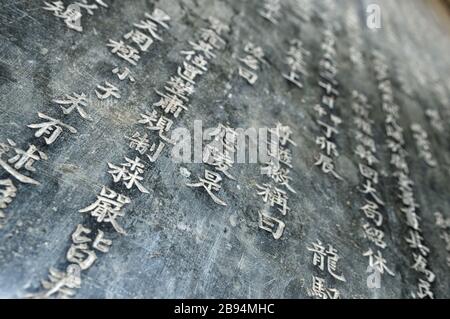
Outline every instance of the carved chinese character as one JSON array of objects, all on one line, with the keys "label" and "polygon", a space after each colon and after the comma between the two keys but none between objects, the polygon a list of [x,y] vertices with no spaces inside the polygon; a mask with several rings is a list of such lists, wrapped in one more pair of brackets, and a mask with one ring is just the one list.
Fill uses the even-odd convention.
[{"label": "carved chinese character", "polygon": [[230,179],[235,180],[235,178],[227,171],[232,167],[234,162],[229,153],[218,148],[212,145],[206,145],[204,153],[203,162],[208,164],[216,168],[216,170],[222,173]]},{"label": "carved chinese character", "polygon": [[45,2],[44,0],[45,7],[42,9],[53,12],[54,15],[60,17],[64,10],[65,10],[64,3],[61,1],[54,1],[51,3]]},{"label": "carved chinese character", "polygon": [[17,190],[13,183],[10,179],[0,179],[0,229],[2,229],[6,217],[4,212],[3,209],[6,209],[11,202],[12,202],[16,195]]},{"label": "carved chinese character", "polygon": [[121,58],[133,65],[136,65],[140,58],[138,50],[131,46],[126,44],[121,40],[120,41],[116,41],[111,39],[109,39],[109,43],[106,45],[111,48],[111,52],[118,55]]},{"label": "carved chinese character", "polygon": [[270,204],[271,207],[276,206],[280,207],[277,209],[285,216],[290,209],[288,206],[288,196],[286,192],[273,186],[269,184],[264,184],[261,186],[257,184],[256,186],[260,191],[256,193],[263,197],[263,201]]},{"label": "carved chinese character", "polygon": [[66,255],[68,261],[72,263],[78,264],[80,266],[81,270],[85,270],[91,267],[97,258],[96,253],[92,250],[91,250],[87,244],[72,244],[68,251]]},{"label": "carved chinese character", "polygon": [[210,24],[210,28],[215,31],[218,35],[220,35],[224,32],[229,32],[230,28],[222,22],[216,18],[211,16],[207,18]]},{"label": "carved chinese character", "polygon": [[194,54],[197,52],[193,51],[181,51],[182,55],[186,55],[186,61],[190,61],[193,66],[200,70],[204,72],[208,71],[208,60],[203,56],[199,54]]},{"label": "carved chinese character", "polygon": [[275,129],[270,129],[269,131],[280,139],[279,140],[280,145],[285,146],[286,146],[288,142],[290,144],[294,146],[298,145],[291,139],[292,131],[290,127],[286,125],[284,125],[278,122]]},{"label": "carved chinese character", "polygon": [[272,153],[270,149],[269,152],[269,156],[274,157],[281,163],[289,167],[290,168],[292,168],[292,154],[291,150],[288,149],[281,146],[280,146],[278,150],[278,154],[276,155]]},{"label": "carved chinese character", "polygon": [[204,41],[205,41],[209,44],[216,49],[221,49],[225,46],[226,42],[221,38],[219,34],[210,29],[207,29],[203,28],[202,30],[201,28],[200,38]]},{"label": "carved chinese character", "polygon": [[337,255],[337,250],[330,244],[328,250],[324,250],[326,249],[318,239],[317,243],[313,243],[313,247],[306,247],[309,251],[313,252],[313,264],[323,271],[325,266],[325,258],[326,260],[327,270],[329,274],[330,274],[336,279],[344,282],[346,281],[343,275],[338,276],[335,272],[337,269],[337,263],[340,257]]},{"label": "carved chinese character", "polygon": [[437,212],[433,215],[435,215],[435,223],[439,228],[444,230],[446,229],[450,229],[450,218],[444,218],[443,214],[439,212]]},{"label": "carved chinese character", "polygon": [[434,158],[431,152],[431,145],[428,139],[428,135],[424,129],[423,129],[419,124],[415,123],[411,125],[411,129],[413,133],[413,136],[416,142],[417,147],[419,152],[419,157],[423,158],[426,163],[431,167],[435,167],[437,166],[437,162]]},{"label": "carved chinese character", "polygon": [[352,102],[351,106],[352,106],[353,111],[362,118],[366,119],[369,118],[369,111],[366,106],[367,105],[359,104],[361,103]]},{"label": "carved chinese character", "polygon": [[157,33],[158,29],[158,24],[166,29],[170,28],[166,22],[170,21],[170,17],[161,9],[155,8],[152,14],[145,13],[145,17],[149,18],[146,20],[142,20],[138,23],[133,24],[135,27],[140,29],[145,30],[155,39],[159,41],[164,41]]},{"label": "carved chinese character", "polygon": [[356,127],[356,128],[368,136],[372,137],[373,135],[372,126],[372,122],[371,122],[368,120],[363,119],[359,117],[354,118],[354,120]]},{"label": "carved chinese character", "polygon": [[280,13],[281,5],[279,0],[264,0],[263,7],[259,10],[259,14],[264,18],[274,24],[278,24],[278,20],[280,17]]},{"label": "carved chinese character", "polygon": [[[76,229],[72,236],[72,240],[75,245],[72,245],[72,249],[79,249],[86,250],[88,246],[87,247],[87,243],[91,243],[93,241],[86,236],[91,233],[91,230],[87,228],[80,224],[79,224]],[[92,248],[93,248],[104,253],[108,252],[111,245],[112,245],[112,241],[108,239],[104,238],[104,232],[99,229],[97,235],[92,244]],[[93,256],[96,254],[92,251],[88,256]],[[90,258],[93,259],[93,257]]]},{"label": "carved chinese character", "polygon": [[27,298],[40,299],[45,299],[53,297],[53,296],[59,299],[67,299],[75,295],[75,289],[79,289],[81,286],[81,270],[79,266],[75,264],[70,264],[64,273],[53,268],[50,268],[49,273],[48,280],[43,280],[42,285],[45,291],[34,294],[28,295]]},{"label": "carved chinese character", "polygon": [[81,32],[84,31],[80,21],[83,15],[82,16],[81,10],[79,5],[73,4],[69,5],[66,10],[62,1],[54,1],[51,3],[43,2],[46,6],[42,9],[53,12],[53,16],[64,19],[65,24],[71,29]]},{"label": "carved chinese character", "polygon": [[131,41],[137,45],[141,51],[146,52],[153,43],[153,39],[149,36],[139,30],[133,30],[128,33],[124,35],[124,38],[128,40],[131,39]]},{"label": "carved chinese character", "polygon": [[112,176],[115,183],[122,181],[126,188],[130,189],[135,186],[143,193],[150,193],[140,182],[144,179],[141,175],[144,171],[144,165],[139,157],[136,157],[133,161],[125,156],[126,163],[122,163],[121,166],[117,166],[110,163],[107,163],[111,170],[108,171]]},{"label": "carved chinese character", "polygon": [[317,114],[319,117],[320,118],[327,115],[328,114],[326,110],[319,104],[316,104],[313,109],[317,112]]},{"label": "carved chinese character", "polygon": [[153,143],[149,150],[150,152],[154,152],[153,155],[147,154],[146,155],[151,162],[155,162],[159,157],[166,144],[165,144],[162,142],[160,142],[157,147],[155,143]]},{"label": "carved chinese character", "polygon": [[163,27],[163,28],[168,29],[169,29],[169,25],[166,22],[170,21],[171,19],[169,15],[165,12],[162,10],[158,8],[155,8],[152,13],[152,14],[145,13],[145,16]]},{"label": "carved chinese character", "polygon": [[384,232],[378,229],[371,226],[369,226],[371,225],[367,223],[363,225],[364,233],[365,237],[369,239],[369,241],[373,242],[374,244],[382,249],[386,248],[386,244],[384,240]]},{"label": "carved chinese character", "polygon": [[104,232],[100,230],[98,230],[98,233],[92,245],[93,248],[104,253],[106,253],[109,251],[111,244],[112,246],[112,241],[108,239],[104,238]]},{"label": "carved chinese character", "polygon": [[107,81],[104,82],[106,86],[98,85],[97,86],[98,90],[94,90],[97,96],[100,100],[103,100],[108,98],[112,96],[113,97],[120,100],[121,96],[118,88]]},{"label": "carved chinese character", "polygon": [[365,180],[362,186],[363,186],[363,189],[359,189],[360,192],[367,195],[371,195],[372,199],[374,199],[377,204],[384,206],[384,202],[381,199],[377,194],[377,190],[372,186],[372,181],[370,180]]},{"label": "carved chinese character", "polygon": [[369,149],[372,153],[376,153],[376,149],[375,140],[372,138],[363,134],[362,132],[358,131],[357,130],[355,137],[361,144]]},{"label": "carved chinese character", "polygon": [[337,174],[335,170],[334,162],[333,162],[332,158],[320,153],[318,157],[316,157],[316,162],[313,164],[316,166],[320,166],[322,171],[326,174],[327,174],[331,173],[333,176],[339,180],[342,180],[342,177]]},{"label": "carved chinese character", "polygon": [[280,239],[284,231],[285,227],[285,223],[278,219],[271,216],[270,216],[264,212],[259,212],[259,226],[260,228],[269,232],[273,235],[274,239],[276,240]]},{"label": "carved chinese character", "polygon": [[[323,57],[320,61],[319,66],[320,70],[319,75],[321,79],[327,82],[327,83],[321,81],[319,84],[326,90],[326,95],[335,97],[338,96],[338,91],[332,87],[339,85],[335,78],[338,72],[338,70],[333,59],[332,55],[335,54],[335,51],[331,51],[325,53]],[[332,47],[331,50],[335,50]]]},{"label": "carved chinese character", "polygon": [[72,232],[72,242],[75,244],[84,244],[92,241],[91,240],[91,239],[84,235],[89,235],[91,232],[91,230],[87,228],[80,224],[79,224],[74,232],[73,234]]},{"label": "carved chinese character", "polygon": [[377,254],[373,254],[375,253],[370,248],[368,251],[363,254],[363,256],[369,257],[369,267],[376,270],[379,274],[384,274],[385,271],[392,276],[396,276],[395,275],[387,266],[387,262],[383,257],[381,252],[377,250]]},{"label": "carved chinese character", "polygon": [[201,53],[202,53],[205,58],[210,59],[215,58],[216,56],[213,52],[214,48],[211,44],[201,40],[197,42],[199,43],[192,42],[194,41],[189,41],[189,43],[194,51]]},{"label": "carved chinese character", "polygon": [[431,124],[433,128],[437,130],[438,132],[443,133],[444,131],[444,125],[441,116],[437,110],[429,109],[427,109],[425,113]]},{"label": "carved chinese character", "polygon": [[159,102],[153,104],[153,106],[157,106],[161,107],[164,111],[165,113],[169,113],[173,114],[173,115],[176,119],[182,111],[187,110],[187,106],[185,106],[183,100],[178,97],[177,95],[173,94],[171,95],[162,93],[156,90],[157,94],[162,97],[161,98]]},{"label": "carved chinese character", "polygon": [[195,78],[198,76],[203,74],[205,72],[191,64],[188,63],[184,61],[183,63],[183,67],[179,66],[177,70],[178,75],[186,81],[190,82],[191,84],[195,84]]},{"label": "carved chinese character", "polygon": [[125,234],[125,232],[121,226],[118,223],[116,219],[119,217],[123,217],[125,214],[122,210],[123,206],[130,203],[130,199],[123,195],[117,193],[109,188],[103,187],[100,194],[97,198],[96,202],[83,209],[80,209],[79,212],[84,213],[90,213],[91,216],[96,218],[97,222],[101,223],[103,222],[107,223],[111,223],[113,227],[118,233]]},{"label": "carved chinese character", "polygon": [[418,231],[414,230],[409,230],[409,233],[410,237],[405,238],[406,241],[412,249],[418,249],[423,256],[427,256],[430,251],[428,247],[423,244],[423,238],[421,234]]},{"label": "carved chinese character", "polygon": [[420,299],[431,298],[429,299],[434,299],[434,295],[431,289],[431,283],[425,280],[421,279],[419,279],[418,290],[417,294],[413,294],[413,297],[416,297]]},{"label": "carved chinese character", "polygon": [[136,132],[130,137],[126,137],[130,142],[129,147],[137,151],[141,154],[145,154],[150,146],[148,136],[145,132],[145,134],[141,136],[140,132]]},{"label": "carved chinese character", "polygon": [[[72,242],[77,245],[89,243],[93,241],[85,235],[89,235],[91,232],[91,230],[87,228],[80,224],[79,224],[76,229],[72,236]],[[109,248],[112,244],[112,241],[108,239],[104,238],[104,232],[99,229],[97,235],[92,244],[92,248],[93,248],[106,254],[109,250]],[[106,222],[106,218],[102,221]],[[93,216],[95,214],[91,213]],[[87,247],[86,245],[82,247]]]},{"label": "carved chinese character", "polygon": [[172,76],[168,82],[167,81],[167,86],[164,87],[166,91],[171,93],[186,101],[188,101],[188,96],[192,95],[194,92],[194,88],[193,84],[185,80],[178,76]]},{"label": "carved chinese character", "polygon": [[43,119],[47,120],[47,122],[36,124],[31,124],[26,126],[33,129],[37,129],[35,136],[39,138],[43,135],[49,135],[48,137],[44,137],[45,142],[49,145],[56,141],[56,140],[60,135],[63,131],[63,128],[67,128],[72,134],[76,134],[77,130],[71,126],[68,125],[58,120],[48,116],[42,113],[38,113],[38,116]]},{"label": "carved chinese character", "polygon": [[242,62],[248,67],[252,70],[258,70],[259,67],[258,60],[254,57],[250,55],[247,56],[239,59]]},{"label": "carved chinese character", "polygon": [[376,226],[379,227],[382,225],[383,220],[383,216],[379,211],[379,206],[377,203],[367,200],[366,199],[366,204],[360,209],[363,211],[367,218],[372,219]]},{"label": "carved chinese character", "polygon": [[357,145],[355,152],[355,154],[359,156],[362,159],[366,160],[369,166],[373,166],[375,164],[379,163],[379,161],[371,151],[366,149],[365,147],[361,145]]},{"label": "carved chinese character", "polygon": [[164,116],[160,116],[159,118],[155,118],[156,112],[155,114],[155,110],[150,118],[150,116],[147,116],[142,118],[144,119],[139,122],[143,124],[148,124],[147,128],[150,130],[157,131],[159,132],[159,137],[165,141],[169,143],[174,144],[174,141],[173,141],[168,137],[164,135],[165,133],[169,132],[171,127],[172,127],[173,121],[168,118]]},{"label": "carved chinese character", "polygon": [[339,151],[338,153],[336,144],[326,139],[326,137],[322,136],[320,137],[316,137],[316,144],[319,145],[320,149],[325,151],[327,155],[327,156],[331,156],[338,157],[339,155]]},{"label": "carved chinese character", "polygon": [[285,168],[279,167],[281,166],[272,160],[270,160],[267,166],[262,168],[261,172],[266,175],[273,179],[276,183],[282,186],[285,186],[290,192],[295,193],[297,192],[291,187],[289,183],[291,179],[289,175],[289,170]]},{"label": "carved chinese character", "polygon": [[323,88],[325,91],[326,95],[330,96],[334,96],[335,97],[339,96],[339,92],[333,86],[333,84],[324,82],[323,81],[319,81],[319,86]]},{"label": "carved chinese character", "polygon": [[[244,51],[253,57],[258,61],[265,64],[267,63],[265,59],[265,54],[262,48],[263,47],[258,46],[251,42],[248,42],[244,47]],[[249,65],[248,65],[249,67],[251,66]]]},{"label": "carved chinese character", "polygon": [[325,128],[325,136],[329,139],[330,139],[334,136],[332,135],[335,134],[337,135],[339,133],[337,129],[334,127],[328,124],[321,121],[322,120],[317,120],[317,124],[322,127]]},{"label": "carved chinese character", "polygon": [[378,176],[378,172],[372,168],[364,164],[359,163],[359,170],[362,176],[368,179],[375,184],[378,184],[379,180]]},{"label": "carved chinese character", "polygon": [[[71,114],[73,110],[75,110],[79,113],[81,117],[88,120],[92,120],[92,119],[87,113],[84,108],[87,106],[87,102],[88,102],[85,94],[83,93],[80,94],[74,93],[71,96],[67,94],[65,95],[65,99],[57,99],[52,101],[58,104],[59,104],[62,109],[64,114]],[[69,105],[69,107],[65,107],[62,105]]]},{"label": "carved chinese character", "polygon": [[289,67],[289,74],[282,73],[282,76],[286,79],[300,88],[303,88],[303,85],[300,80],[308,74],[306,70],[306,64],[304,60],[304,55],[310,56],[310,53],[304,49],[301,41],[297,40],[293,40],[289,42],[293,45],[290,47],[288,53],[287,51],[286,63]]},{"label": "carved chinese character", "polygon": [[322,299],[338,299],[340,298],[340,294],[338,290],[336,289],[331,289],[326,287],[325,285],[325,281],[324,279],[319,277],[313,276],[313,284],[311,289],[308,289],[308,294],[312,297],[316,297]]},{"label": "carved chinese character", "polygon": [[213,192],[218,192],[221,188],[220,182],[222,181],[222,176],[221,178],[220,174],[214,172],[206,169],[205,172],[205,177],[203,178],[199,178],[199,182],[195,183],[187,183],[186,185],[190,187],[203,187],[208,193],[215,203],[216,203],[223,206],[227,206],[227,204],[216,196]]},{"label": "carved chinese character", "polygon": [[131,72],[126,66],[121,73],[119,67],[117,67],[112,70],[112,73],[117,75],[119,79],[120,80],[122,81],[128,78],[130,82],[134,83],[136,81],[134,77],[131,74]]},{"label": "carved chinese character", "polygon": [[[35,168],[32,166],[35,161],[43,160],[47,160],[46,154],[38,150],[34,145],[30,145],[27,151],[17,148],[15,142],[7,138],[9,145],[4,144],[0,142],[0,166],[8,173],[13,177],[22,183],[29,184],[40,185],[39,182],[31,178],[20,173],[19,170],[23,168],[28,171],[35,172]],[[2,159],[2,156],[8,152],[12,146],[16,155],[10,158],[6,161]]]},{"label": "carved chinese character", "polygon": [[243,67],[239,66],[238,73],[239,71],[239,76],[240,76],[245,79],[248,83],[252,85],[255,84],[258,78],[257,74],[254,72]]},{"label": "carved chinese character", "polygon": [[256,46],[252,43],[247,43],[244,48],[244,52],[249,53],[244,57],[239,59],[245,66],[239,65],[239,75],[245,79],[246,79],[249,84],[253,85],[257,81],[258,77],[256,72],[259,68],[260,62],[265,64],[267,63],[264,58],[264,53],[262,47]]},{"label": "carved chinese character", "polygon": [[411,268],[420,273],[424,274],[426,277],[428,282],[432,283],[435,279],[435,274],[426,267],[428,267],[428,263],[427,259],[423,256],[422,255],[413,253],[414,264]]}]

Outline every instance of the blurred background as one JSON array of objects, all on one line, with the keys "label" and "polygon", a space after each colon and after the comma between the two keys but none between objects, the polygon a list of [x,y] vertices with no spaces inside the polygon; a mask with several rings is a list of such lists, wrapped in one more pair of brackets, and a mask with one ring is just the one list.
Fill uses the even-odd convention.
[{"label": "blurred background", "polygon": [[436,14],[437,19],[439,20],[441,24],[449,30],[450,30],[450,0],[424,0],[425,2],[430,4],[433,8]]}]

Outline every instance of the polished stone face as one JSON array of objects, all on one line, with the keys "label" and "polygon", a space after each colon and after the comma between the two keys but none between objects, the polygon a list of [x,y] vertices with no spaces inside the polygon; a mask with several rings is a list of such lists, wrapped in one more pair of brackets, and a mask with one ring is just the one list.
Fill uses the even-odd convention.
[{"label": "polished stone face", "polygon": [[[52,6],[54,2],[2,0],[0,10],[0,298],[75,296],[81,298],[302,298],[332,296],[339,292],[341,298],[410,298],[431,291],[436,298],[450,298],[450,148],[448,119],[450,115],[450,31],[423,1],[337,1],[283,0],[278,8],[276,1],[196,0],[144,1],[88,0],[95,7],[71,6],[72,11]],[[292,153],[291,167],[283,163],[289,186],[260,171],[265,163],[234,163],[226,174],[205,163],[176,163],[171,153],[170,132],[182,127],[193,135],[195,121],[202,121],[203,129],[223,124],[235,129],[289,127],[292,132],[284,146]],[[382,222],[361,210],[367,199],[376,202],[358,165],[370,162],[357,147],[372,140],[375,145],[371,166],[379,175],[375,186]],[[183,78],[188,87],[179,100],[186,108],[164,109],[159,103],[168,94],[168,81],[187,68],[184,62],[197,67],[198,75],[192,83]],[[334,50],[329,59],[336,68],[337,97],[320,85],[326,53]],[[306,73],[297,84],[288,80],[293,64],[288,60],[290,49],[303,57],[297,74]],[[389,144],[395,134],[387,129],[393,116],[403,131],[402,153]],[[317,165],[318,154],[330,152],[337,177]],[[285,225],[279,233],[260,222],[263,211]],[[317,139],[327,132],[318,122],[334,123],[337,130],[329,139]],[[227,28],[210,32],[220,39],[206,36],[212,28],[209,16],[219,19]],[[273,198],[264,198],[265,184],[275,185],[279,191]],[[396,168],[395,154],[405,154],[407,169]],[[138,150],[137,137],[148,133],[150,144]],[[416,228],[405,210],[415,204]],[[143,118],[154,110],[159,114],[154,122]],[[324,96],[335,98],[333,107],[325,107]],[[204,37],[207,51],[194,46]],[[322,118],[316,106],[321,103],[327,113]],[[361,103],[354,90],[367,97],[367,103]],[[363,140],[360,132],[370,130],[372,137]],[[365,117],[355,110],[358,103],[363,105]],[[159,155],[154,155],[160,142],[166,145]],[[201,179],[211,181],[220,176],[216,184],[202,184]],[[378,261],[384,273],[374,273]],[[375,257],[380,250],[386,264]],[[313,283],[324,284],[323,294]],[[331,22],[332,34],[323,34]],[[79,104],[66,102],[77,96]],[[205,61],[196,60],[191,50]],[[216,172],[207,178],[205,171]],[[336,146],[336,153],[326,148]]]}]

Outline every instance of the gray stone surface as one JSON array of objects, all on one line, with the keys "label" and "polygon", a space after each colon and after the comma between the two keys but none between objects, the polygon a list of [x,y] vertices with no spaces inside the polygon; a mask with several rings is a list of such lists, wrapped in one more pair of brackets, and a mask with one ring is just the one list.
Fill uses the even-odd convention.
[{"label": "gray stone surface", "polygon": [[[84,32],[80,33],[67,29],[63,21],[42,9],[42,1],[2,0],[0,8],[0,142],[11,139],[24,148],[31,143],[43,148],[50,160],[35,163],[36,171],[32,176],[42,183],[36,186],[17,183],[17,197],[5,211],[6,221],[0,232],[0,297],[19,298],[40,289],[40,280],[47,278],[49,267],[64,269],[67,265],[65,254],[70,245],[70,235],[79,223],[97,227],[92,218],[77,211],[93,202],[102,185],[113,186],[106,162],[120,163],[130,151],[125,137],[133,133],[140,113],[157,100],[154,90],[162,87],[183,59],[179,52],[188,48],[187,41],[195,38],[196,31],[208,25],[204,18],[213,15],[230,25],[226,49],[218,53],[207,74],[202,77],[191,100],[191,108],[178,120],[178,125],[191,128],[194,120],[202,120],[210,126],[227,122],[234,127],[272,127],[279,121],[290,126],[297,144],[291,174],[297,194],[289,196],[291,211],[283,219],[287,226],[282,240],[275,241],[268,233],[258,229],[258,211],[263,206],[254,186],[262,181],[258,165],[236,165],[232,170],[238,181],[225,180],[220,195],[228,204],[226,208],[214,204],[206,193],[184,186],[189,180],[179,169],[185,167],[195,176],[202,173],[203,164],[174,164],[167,153],[146,171],[144,182],[151,194],[119,189],[133,198],[121,223],[129,235],[120,236],[107,227],[102,228],[113,241],[110,252],[99,257],[94,266],[82,275],[82,285],[76,296],[80,298],[173,298],[198,297],[249,298],[308,298],[307,290],[316,271],[306,247],[319,239],[324,243],[332,243],[340,255],[339,268],[347,279],[347,283],[332,283],[345,298],[409,298],[417,285],[417,277],[411,269],[410,251],[404,240],[407,232],[396,194],[386,146],[380,98],[370,60],[374,48],[383,51],[388,59],[397,102],[401,108],[401,123],[405,130],[407,150],[426,243],[430,247],[429,266],[436,275],[433,291],[437,298],[450,298],[450,278],[444,243],[436,226],[433,214],[438,210],[450,218],[449,140],[450,42],[448,30],[438,23],[427,3],[419,0],[381,1],[383,28],[375,33],[365,27],[365,9],[369,1],[340,1],[332,14],[338,37],[338,60],[341,94],[336,111],[344,121],[337,141],[341,155],[336,163],[345,181],[339,182],[325,175],[313,166],[317,128],[312,107],[319,101],[320,89],[316,84],[325,2],[313,1],[310,22],[301,18],[302,5],[293,0],[283,0],[283,18],[275,28],[256,13],[262,1],[220,0],[121,1],[105,0],[111,6],[83,19]],[[366,94],[374,107],[373,117],[382,177],[383,195],[387,202],[386,219],[383,227],[389,244],[385,256],[397,276],[384,278],[380,289],[367,289],[367,258],[362,256],[367,247],[361,228],[359,181],[350,100],[354,89]],[[119,38],[156,5],[171,15],[170,30],[163,32],[164,41],[152,47],[132,70],[139,82],[133,85],[120,82],[121,100],[100,101],[95,98],[94,88],[106,79],[115,80],[111,70],[120,61],[106,47],[107,40]],[[78,135],[65,134],[48,147],[26,125],[37,122],[37,111],[62,119],[62,112],[51,100],[72,92],[85,92],[93,98],[87,109],[95,121],[87,122],[76,116],[67,117],[67,123],[77,128]],[[308,76],[303,91],[291,86],[281,77],[288,40],[297,36],[312,53],[308,61]],[[253,88],[237,75],[237,58],[248,40],[263,47],[269,63],[259,72],[258,81]],[[345,21],[348,10],[356,10],[360,18],[362,47],[366,67],[357,70],[349,59],[350,39]],[[439,167],[431,169],[420,159],[409,126],[414,122],[420,123],[428,132]],[[432,129],[424,114],[426,108],[438,109],[446,125],[442,135]],[[0,179],[9,175],[0,168]]]}]

